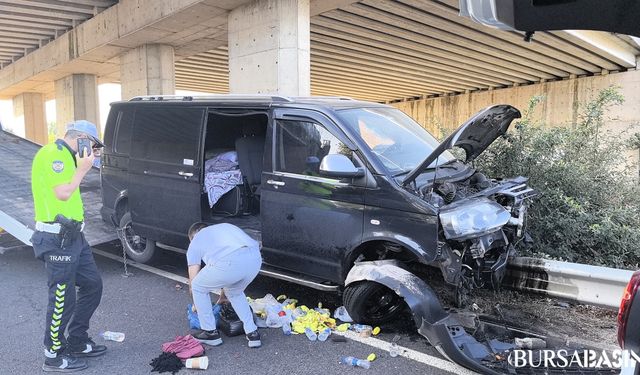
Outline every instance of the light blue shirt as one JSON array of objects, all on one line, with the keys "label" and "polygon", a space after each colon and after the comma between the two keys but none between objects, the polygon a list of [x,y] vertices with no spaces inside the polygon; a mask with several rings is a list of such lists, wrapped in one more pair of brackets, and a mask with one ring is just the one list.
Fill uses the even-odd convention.
[{"label": "light blue shirt", "polygon": [[194,265],[200,265],[201,261],[208,265],[211,264],[234,251],[244,247],[248,247],[259,248],[259,243],[253,239],[238,227],[227,223],[223,223],[209,226],[200,230],[194,237],[189,246],[187,252],[187,261],[189,266]]}]

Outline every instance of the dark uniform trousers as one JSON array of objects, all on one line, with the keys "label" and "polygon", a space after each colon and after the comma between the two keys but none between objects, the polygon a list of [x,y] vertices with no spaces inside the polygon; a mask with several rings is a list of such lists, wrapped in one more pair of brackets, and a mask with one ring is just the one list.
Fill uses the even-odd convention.
[{"label": "dark uniform trousers", "polygon": [[[99,304],[102,296],[102,279],[97,269],[91,249],[81,232],[68,235],[64,242],[64,247],[61,246],[61,236],[51,233],[36,231],[31,239],[36,257],[44,261],[48,280],[48,303],[46,315],[44,344],[49,351],[58,352],[64,349],[68,343],[73,344],[85,343],[88,338],[89,321]],[[68,341],[65,337],[65,331],[68,325]]]}]

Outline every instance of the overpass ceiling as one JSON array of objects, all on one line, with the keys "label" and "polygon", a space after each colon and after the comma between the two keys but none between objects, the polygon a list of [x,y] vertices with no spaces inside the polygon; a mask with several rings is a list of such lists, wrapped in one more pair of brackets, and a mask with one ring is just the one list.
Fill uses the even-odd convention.
[{"label": "overpass ceiling", "polygon": [[[640,48],[637,39],[603,32],[540,32],[535,34],[533,43],[524,42],[522,33],[495,30],[458,16],[458,0],[365,0],[311,18],[311,87],[313,95],[345,95],[357,98],[378,101],[390,101],[513,86],[624,70],[635,67]],[[228,60],[226,46],[176,61],[176,88],[181,89],[223,93],[228,91]]]},{"label": "overpass ceiling", "polygon": [[0,2],[0,64],[4,65],[9,64],[63,34],[74,27],[117,3],[119,0],[9,0]]}]

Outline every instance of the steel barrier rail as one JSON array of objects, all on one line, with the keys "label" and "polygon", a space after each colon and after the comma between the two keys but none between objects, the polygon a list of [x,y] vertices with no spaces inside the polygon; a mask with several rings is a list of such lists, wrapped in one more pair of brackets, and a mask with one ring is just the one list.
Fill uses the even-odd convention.
[{"label": "steel barrier rail", "polygon": [[564,299],[611,308],[618,308],[625,288],[632,275],[633,271],[581,264],[534,258],[519,257],[513,259],[509,264],[503,285],[522,291],[544,294]]}]

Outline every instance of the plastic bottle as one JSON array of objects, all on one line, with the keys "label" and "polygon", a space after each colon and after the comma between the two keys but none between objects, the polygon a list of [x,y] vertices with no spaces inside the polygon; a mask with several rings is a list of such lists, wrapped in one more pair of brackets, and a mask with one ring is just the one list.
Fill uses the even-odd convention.
[{"label": "plastic bottle", "polygon": [[352,324],[350,328],[354,331],[358,333],[369,330],[370,332],[372,329],[372,327],[368,325],[358,324]]},{"label": "plastic bottle", "polygon": [[298,318],[306,315],[306,312],[302,309],[299,307],[297,307],[293,310],[292,315],[292,316],[294,320]]},{"label": "plastic bottle", "polygon": [[105,331],[98,334],[105,340],[120,342],[123,342],[125,338],[125,334],[124,333],[108,331]]},{"label": "plastic bottle", "polygon": [[221,319],[220,318],[220,314],[222,309],[222,305],[220,304],[216,304],[213,306],[213,310],[214,318],[217,320]]},{"label": "plastic bottle", "polygon": [[317,338],[318,340],[323,342],[327,340],[331,333],[331,329],[330,328],[326,328],[319,333]]},{"label": "plastic bottle", "polygon": [[274,306],[268,306],[266,312],[267,312],[266,323],[267,327],[272,328],[277,328],[281,327],[281,318],[279,314],[280,311],[278,307]]},{"label": "plastic bottle", "polygon": [[340,358],[340,363],[348,365],[355,367],[359,367],[367,369],[371,368],[370,367],[370,362],[366,360],[362,360],[351,356],[344,356]]},{"label": "plastic bottle", "polygon": [[344,306],[339,306],[334,312],[334,313],[333,317],[343,322],[347,322],[348,323],[353,322],[352,318],[349,315]]},{"label": "plastic bottle", "polygon": [[291,321],[290,316],[285,314],[280,316],[282,326],[282,330],[284,334],[284,335],[288,336],[292,334]]},{"label": "plastic bottle", "polygon": [[311,342],[312,341],[316,341],[318,337],[317,338],[317,334],[314,331],[307,327],[306,329],[305,327],[305,334]]},{"label": "plastic bottle", "polygon": [[394,341],[393,343],[391,343],[389,350],[389,355],[392,357],[396,357],[400,354],[400,350],[398,346]]}]

